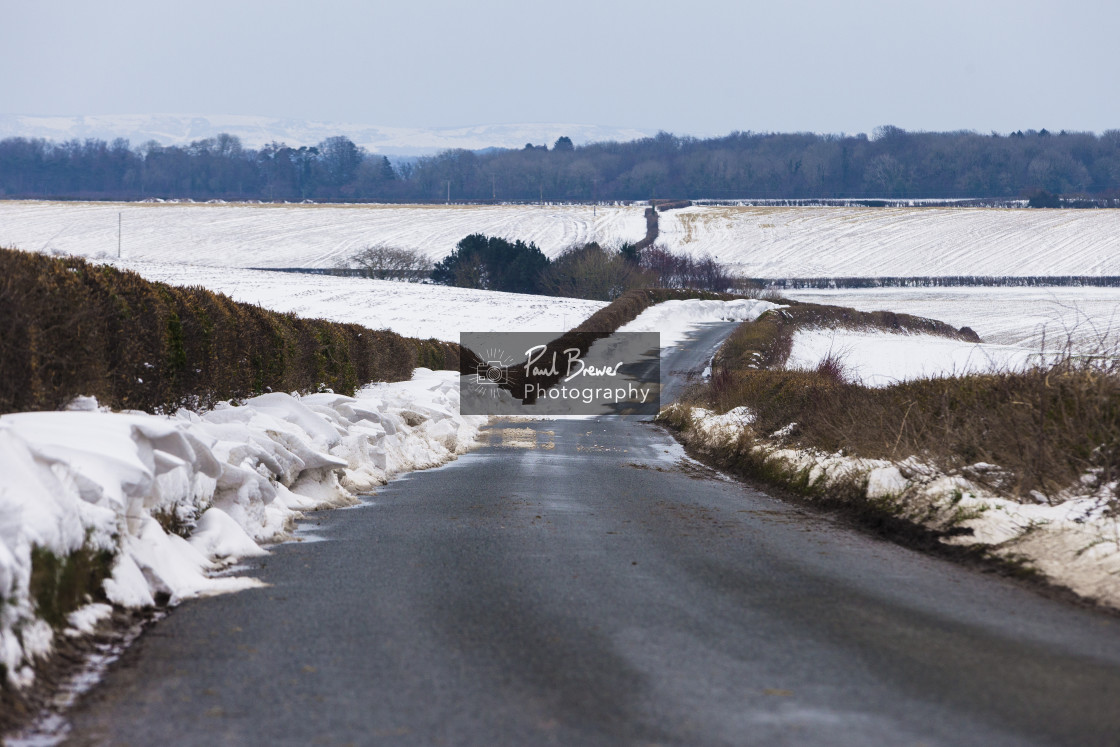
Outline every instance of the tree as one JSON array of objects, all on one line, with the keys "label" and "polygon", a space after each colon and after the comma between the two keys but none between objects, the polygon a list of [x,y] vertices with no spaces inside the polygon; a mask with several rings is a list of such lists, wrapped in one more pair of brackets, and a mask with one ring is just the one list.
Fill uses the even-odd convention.
[{"label": "tree", "polygon": [[381,179],[384,181],[392,181],[396,179],[397,175],[392,165],[387,157],[383,156],[379,165]]},{"label": "tree", "polygon": [[905,166],[890,154],[881,154],[873,158],[868,166],[866,179],[869,186],[873,189],[880,190],[882,195],[887,196],[902,195],[905,191]]},{"label": "tree", "polygon": [[618,252],[621,257],[630,264],[638,265],[641,258],[641,249],[636,243],[626,242],[619,247]]},{"label": "tree", "polygon": [[0,139],[0,192],[1,196],[113,199],[137,199],[145,197],[299,199],[313,198],[444,201],[449,181],[454,199],[479,202],[499,195],[505,200],[624,200],[702,196],[717,198],[852,198],[869,197],[930,198],[1015,198],[1044,190],[1056,194],[1114,199],[1120,192],[1120,131],[1089,133],[1024,130],[1001,136],[971,132],[909,132],[889,125],[877,129],[873,140],[865,136],[735,132],[723,137],[701,140],[667,134],[626,143],[604,142],[569,148],[570,137],[560,136],[552,147],[528,144],[524,149],[453,150],[411,161],[371,157],[344,136],[330,138],[311,148],[272,143],[254,151],[226,133],[181,147],[78,139],[62,142],[16,138]]},{"label": "tree", "polygon": [[326,175],[326,183],[337,187],[348,183],[352,181],[363,159],[363,155],[361,151],[354,143],[344,136],[335,136],[325,140],[318,146],[319,158],[320,163]]},{"label": "tree", "polygon": [[1028,201],[1028,206],[1032,208],[1062,208],[1062,202],[1060,197],[1044,190],[1040,190],[1031,196]]},{"label": "tree", "polygon": [[387,280],[402,280],[410,282],[417,282],[430,275],[433,269],[433,264],[430,259],[418,251],[391,247],[384,245],[370,245],[351,256],[345,266],[364,270],[368,277]]},{"label": "tree", "polygon": [[433,281],[440,284],[500,291],[524,293],[536,293],[540,291],[541,274],[549,264],[548,259],[534,243],[526,244],[519,240],[512,243],[504,239],[477,234],[471,234],[459,242],[453,253],[435,265],[431,275]]}]

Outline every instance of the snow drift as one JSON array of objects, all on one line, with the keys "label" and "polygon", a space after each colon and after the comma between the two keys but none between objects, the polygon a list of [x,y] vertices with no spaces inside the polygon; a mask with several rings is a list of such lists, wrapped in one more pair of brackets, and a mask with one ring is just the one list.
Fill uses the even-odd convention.
[{"label": "snow drift", "polygon": [[[253,578],[212,576],[210,572],[243,557],[266,554],[262,544],[283,539],[302,511],[350,504],[397,473],[440,465],[469,448],[485,418],[459,415],[458,373],[417,369],[411,382],[368,385],[351,398],[327,392],[302,396],[272,393],[203,413],[181,410],[172,417],[102,411],[92,399],[77,400],[70,411],[0,415],[0,541],[0,659],[10,683],[21,687],[33,681],[35,661],[50,653],[55,630],[43,618],[32,589],[32,556],[46,552],[63,563],[77,553],[107,554],[112,561],[100,590],[108,601],[128,608],[241,589],[260,584]],[[102,604],[85,606],[68,615],[69,628],[87,631],[110,608]]]}]

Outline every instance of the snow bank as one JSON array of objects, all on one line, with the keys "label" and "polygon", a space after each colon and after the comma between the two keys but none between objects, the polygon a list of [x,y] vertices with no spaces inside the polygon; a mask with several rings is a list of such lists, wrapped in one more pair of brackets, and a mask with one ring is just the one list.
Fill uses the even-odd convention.
[{"label": "snow bank", "polygon": [[[469,448],[485,418],[459,415],[458,373],[417,369],[411,382],[369,385],[352,397],[326,393],[301,396],[273,393],[201,413],[182,410],[172,417],[103,411],[89,398],[77,403],[74,411],[0,415],[0,599],[0,659],[11,683],[20,687],[33,681],[35,661],[51,652],[54,630],[43,620],[30,593],[33,547],[64,560],[77,552],[107,552],[113,560],[102,589],[109,601],[128,608],[259,586],[254,578],[212,576],[210,572],[243,557],[266,554],[260,544],[284,539],[301,511],[355,503],[357,493],[368,492],[399,472],[441,465]],[[88,605],[69,616],[70,634],[89,630],[106,611],[105,605]]]},{"label": "snow bank", "polygon": [[881,331],[854,331],[839,329],[801,329],[794,333],[792,350],[785,366],[790,369],[815,370],[822,361],[830,356],[841,363],[850,381],[873,387],[889,386],[900,381],[1022,369],[1038,360],[1038,356],[1020,347],[967,342],[928,334],[904,334]]},{"label": "snow bank", "polygon": [[982,547],[995,557],[1032,568],[1052,582],[1102,604],[1120,608],[1120,518],[1112,512],[1120,482],[1103,483],[1098,474],[1086,474],[1078,484],[1056,495],[1032,494],[1033,503],[1021,503],[997,496],[979,484],[978,478],[1000,468],[991,464],[974,464],[954,474],[945,474],[913,457],[900,461],[866,459],[791,447],[784,442],[792,426],[772,434],[757,434],[752,429],[753,416],[743,407],[720,416],[701,408],[673,405],[662,413],[688,425],[681,437],[692,446],[708,451],[739,449],[816,494],[857,491],[871,504],[920,526],[942,533],[942,543]]}]

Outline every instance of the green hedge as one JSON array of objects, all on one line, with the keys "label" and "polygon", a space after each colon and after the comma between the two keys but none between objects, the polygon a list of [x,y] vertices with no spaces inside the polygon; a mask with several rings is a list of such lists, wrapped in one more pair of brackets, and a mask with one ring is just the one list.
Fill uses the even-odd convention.
[{"label": "green hedge", "polygon": [[110,407],[157,411],[188,405],[204,408],[217,401],[241,398],[269,391],[308,391],[325,387],[349,395],[366,382],[406,380],[416,366],[456,370],[459,366],[458,344],[406,338],[392,332],[268,311],[197,287],[180,288],[145,280],[137,274],[72,258],[60,258],[0,248],[0,412],[58,409],[77,395],[91,395]]}]

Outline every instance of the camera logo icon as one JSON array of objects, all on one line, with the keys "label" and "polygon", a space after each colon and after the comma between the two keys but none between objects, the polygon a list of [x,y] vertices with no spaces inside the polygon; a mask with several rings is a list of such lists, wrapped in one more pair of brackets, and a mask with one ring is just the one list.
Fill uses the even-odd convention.
[{"label": "camera logo icon", "polygon": [[497,386],[508,382],[507,372],[501,361],[489,361],[478,364],[476,373],[477,383],[482,385]]}]

